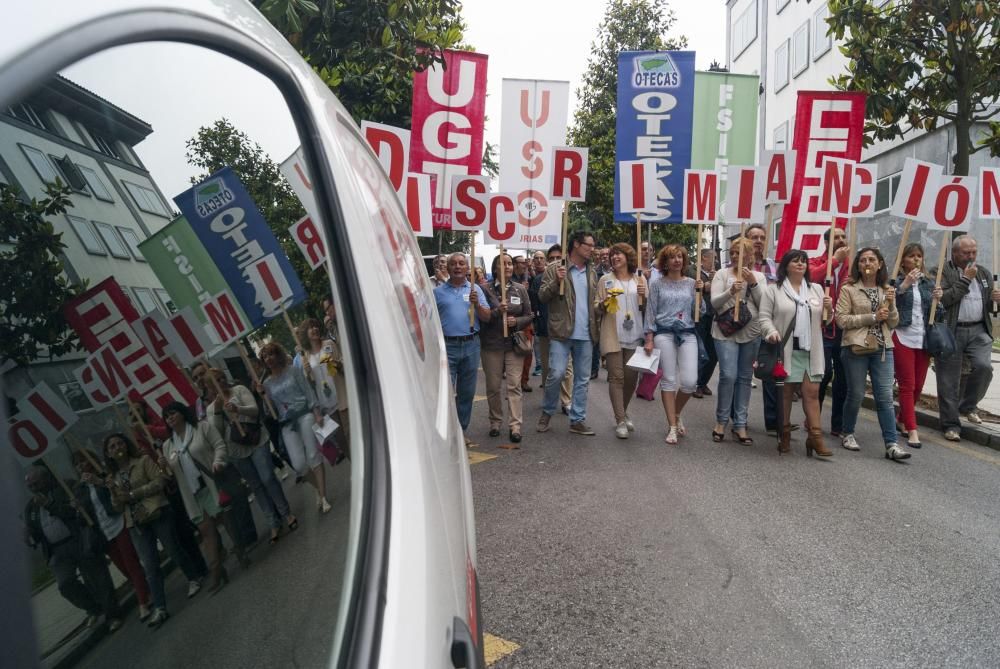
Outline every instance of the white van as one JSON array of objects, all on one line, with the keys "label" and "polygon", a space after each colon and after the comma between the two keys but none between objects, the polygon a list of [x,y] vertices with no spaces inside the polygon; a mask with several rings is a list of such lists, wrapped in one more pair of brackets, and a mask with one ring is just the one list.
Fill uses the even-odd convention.
[{"label": "white van", "polygon": [[[301,146],[326,247],[327,261],[313,274],[297,255],[292,261],[310,298],[289,311],[293,320],[324,319],[319,300],[332,294],[343,363],[327,372],[342,379],[332,416],[349,425],[350,460],[339,464],[320,461],[280,481],[291,511],[276,524],[274,546],[262,526],[270,520],[258,498],[250,505],[260,539],[248,543],[249,567],[238,571],[230,554],[225,588],[188,597],[189,584],[168,560],[163,566],[170,619],[151,631],[135,612],[140,585],[111,568],[120,603],[121,629],[109,630],[110,613],[93,617],[64,595],[65,581],[45,554],[6,549],[0,558],[2,666],[69,666],[85,660],[93,666],[179,666],[484,667],[472,494],[467,456],[455,412],[440,324],[422,257],[393,189],[348,112],[296,51],[248,2],[105,0],[96,2],[56,1],[20,3],[8,11],[0,28],[0,182],[41,200],[47,180],[71,181],[71,208],[48,217],[66,247],[59,257],[70,280],[97,285],[110,278],[117,282],[138,313],[173,310],[183,290],[163,281],[145,243],[177,220],[173,197],[219,165],[197,157],[214,150],[202,128],[239,129],[276,165]],[[3,389],[12,406],[32,388],[44,383],[76,413],[75,424],[46,451],[46,466],[64,480],[76,475],[65,464],[70,449],[103,456],[104,437],[118,431],[142,441],[145,429],[121,421],[119,399],[104,408],[79,398],[87,393],[74,376],[92,349],[0,367]],[[0,534],[9,546],[20,546],[25,503],[24,471],[33,463],[5,456],[0,466]],[[290,258],[299,252],[281,232],[296,221],[267,220]],[[259,330],[275,341],[290,339],[280,317]],[[147,422],[155,450],[163,429],[155,405]],[[239,544],[229,520],[218,515],[223,544]],[[314,495],[326,494],[333,504],[329,515],[314,508]],[[211,360],[217,367],[229,362],[233,383],[239,382],[240,361]],[[182,504],[173,513],[205,521]],[[319,470],[326,493],[313,493]],[[254,196],[252,176],[242,174],[243,183]],[[265,215],[272,203],[256,200]]]}]

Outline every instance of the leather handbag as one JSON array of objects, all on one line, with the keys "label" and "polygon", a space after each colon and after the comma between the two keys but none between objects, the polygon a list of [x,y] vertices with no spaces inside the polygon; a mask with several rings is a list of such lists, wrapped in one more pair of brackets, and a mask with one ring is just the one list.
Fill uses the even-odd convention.
[{"label": "leather handbag", "polygon": [[775,368],[778,362],[782,360],[786,344],[795,327],[797,318],[797,309],[796,313],[786,332],[779,343],[774,343],[765,341],[761,343],[758,351],[754,375],[757,379],[766,380],[773,378]]},{"label": "leather handbag", "polygon": [[525,331],[521,330],[514,333],[511,338],[514,352],[523,355],[530,354],[533,350],[533,343],[531,338]]},{"label": "leather handbag", "polygon": [[874,336],[867,334],[864,345],[854,344],[850,346],[851,353],[861,356],[866,355],[870,355],[878,352],[882,349],[878,344]]},{"label": "leather handbag", "polygon": [[739,319],[735,315],[735,306],[730,308],[715,316],[715,321],[723,335],[728,337],[733,335],[744,327],[752,320],[752,316],[744,301],[739,314]]},{"label": "leather handbag", "polygon": [[940,322],[928,325],[925,338],[925,348],[930,355],[936,357],[954,353],[957,347],[954,334],[946,323]]}]

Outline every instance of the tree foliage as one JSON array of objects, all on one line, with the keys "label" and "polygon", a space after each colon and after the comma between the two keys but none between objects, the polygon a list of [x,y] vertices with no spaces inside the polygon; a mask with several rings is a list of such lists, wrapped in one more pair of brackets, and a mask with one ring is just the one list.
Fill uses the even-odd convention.
[{"label": "tree foliage", "polygon": [[995,117],[1000,88],[1000,3],[983,0],[898,0],[878,8],[866,0],[830,0],[830,34],[842,41],[841,51],[847,58],[847,73],[831,80],[841,90],[864,91],[867,95],[865,143],[902,137],[914,130],[933,130],[946,121],[954,124],[958,140],[954,163],[954,174],[968,175],[970,154],[988,147],[993,155],[1000,155],[1000,123],[990,123],[991,134],[973,138],[973,124]]},{"label": "tree foliage", "polygon": [[[279,167],[256,142],[223,117],[211,125],[200,127],[195,136],[186,142],[186,158],[191,165],[204,171],[191,179],[191,183],[198,183],[225,166],[230,166],[239,178],[271,229],[305,288],[308,297],[302,312],[310,317],[322,317],[322,300],[330,294],[330,286],[326,273],[321,269],[312,271],[289,232],[289,227],[306,213],[291,186],[280,172]],[[286,327],[276,319],[263,328],[262,333],[279,339],[287,344],[292,342]]]},{"label": "tree foliage", "polygon": [[410,128],[413,72],[422,70],[441,58],[442,50],[461,46],[464,28],[460,15],[460,0],[392,0],[376,2],[365,0],[252,0],[264,16],[279,29],[327,84],[357,121],[368,120]]},{"label": "tree foliage", "polygon": [[77,337],[64,318],[62,308],[64,303],[80,294],[87,286],[69,281],[63,272],[59,256],[66,246],[47,218],[64,214],[72,204],[69,197],[70,189],[62,184],[47,187],[46,198],[26,200],[15,187],[0,183],[0,243],[4,244],[0,253],[0,364],[10,361],[23,366],[43,356],[55,357],[75,350],[80,346]]},{"label": "tree foliage", "polygon": [[[570,229],[590,229],[595,231],[599,243],[605,245],[621,241],[635,242],[635,226],[613,223],[618,53],[627,50],[672,50],[687,47],[686,37],[668,38],[666,34],[676,21],[673,11],[668,8],[667,0],[610,0],[592,46],[581,88],[576,92],[580,101],[569,136],[572,146],[589,147],[587,199],[584,204],[571,206]],[[653,225],[654,247],[673,241],[693,246],[695,233],[689,226]]]}]

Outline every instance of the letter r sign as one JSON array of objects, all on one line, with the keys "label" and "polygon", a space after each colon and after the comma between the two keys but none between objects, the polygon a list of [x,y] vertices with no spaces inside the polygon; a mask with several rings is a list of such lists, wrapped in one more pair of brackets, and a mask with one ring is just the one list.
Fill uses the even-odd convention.
[{"label": "letter r sign", "polygon": [[583,202],[586,198],[586,187],[588,168],[588,148],[562,147],[553,147],[551,163],[552,180],[550,186],[551,200],[562,200]]}]

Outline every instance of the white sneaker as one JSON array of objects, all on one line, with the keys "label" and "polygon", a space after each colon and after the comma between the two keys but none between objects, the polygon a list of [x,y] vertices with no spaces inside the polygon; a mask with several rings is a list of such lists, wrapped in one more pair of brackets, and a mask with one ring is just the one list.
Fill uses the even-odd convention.
[{"label": "white sneaker", "polygon": [[[194,597],[201,589],[201,583],[196,580],[192,581],[189,581],[189,586],[187,594],[187,597],[190,598]],[[159,609],[156,610],[159,611]]]},{"label": "white sneaker", "polygon": [[983,422],[981,418],[978,414],[978,410],[973,410],[962,416],[966,420],[972,424],[981,425]]},{"label": "white sneaker", "polygon": [[859,451],[860,447],[856,440],[854,434],[847,434],[842,437],[842,444],[843,448],[853,451]]},{"label": "white sneaker", "polygon": [[634,432],[635,428],[634,424],[630,417],[626,413],[625,420],[625,424],[629,432]]},{"label": "white sneaker", "polygon": [[139,620],[144,623],[149,617],[152,613],[151,607],[144,605],[139,604]]},{"label": "white sneaker", "polygon": [[677,427],[671,426],[665,439],[665,443],[670,444],[678,444],[678,436]]},{"label": "white sneaker", "polygon": [[627,439],[629,435],[629,431],[625,422],[623,421],[618,423],[615,429],[615,434],[617,438],[622,439]]},{"label": "white sneaker", "polygon": [[319,511],[324,514],[328,513],[332,507],[325,498],[321,498],[319,506]]},{"label": "white sneaker", "polygon": [[885,455],[886,459],[896,460],[895,461],[907,459],[911,457],[911,453],[905,450],[895,443],[891,443],[886,448]]},{"label": "white sneaker", "polygon": [[150,619],[149,618],[148,626],[152,628],[156,628],[163,624],[170,616],[164,608],[157,608]]},{"label": "white sneaker", "polygon": [[956,429],[952,429],[945,430],[944,437],[946,440],[956,442],[961,441],[960,432]]}]

